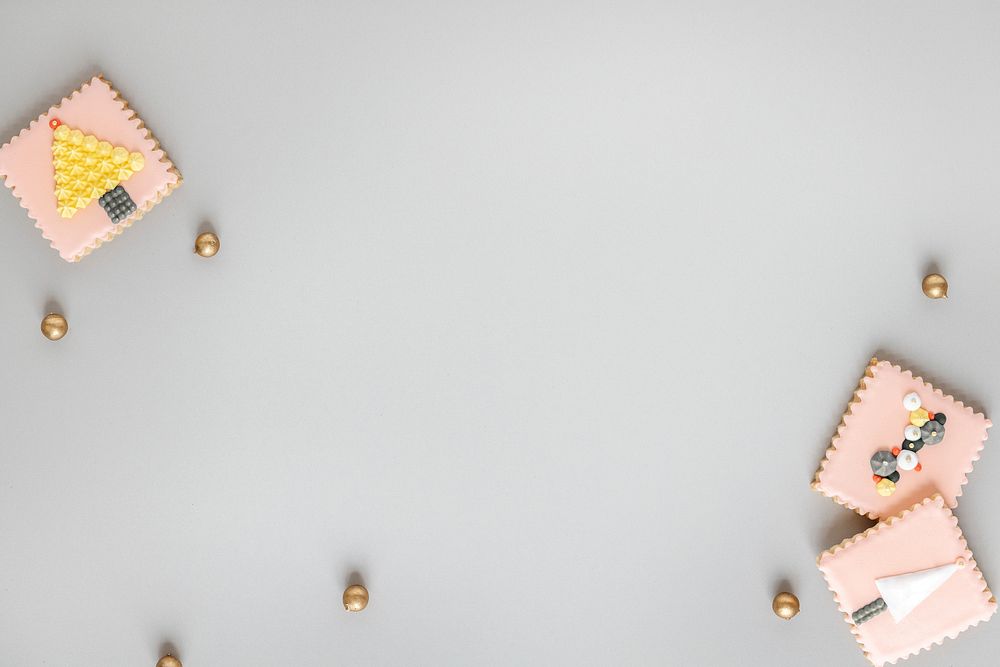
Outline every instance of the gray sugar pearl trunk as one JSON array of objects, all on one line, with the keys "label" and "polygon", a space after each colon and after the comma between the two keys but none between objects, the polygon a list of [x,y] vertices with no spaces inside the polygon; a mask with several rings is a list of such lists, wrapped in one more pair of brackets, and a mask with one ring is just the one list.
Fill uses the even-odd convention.
[{"label": "gray sugar pearl trunk", "polygon": [[852,613],[852,620],[855,625],[859,625],[873,618],[886,610],[887,606],[884,600],[881,597]]},{"label": "gray sugar pearl trunk", "polygon": [[137,206],[123,187],[119,185],[114,188],[104,193],[98,200],[100,205],[105,211],[114,224],[120,223],[136,212]]}]

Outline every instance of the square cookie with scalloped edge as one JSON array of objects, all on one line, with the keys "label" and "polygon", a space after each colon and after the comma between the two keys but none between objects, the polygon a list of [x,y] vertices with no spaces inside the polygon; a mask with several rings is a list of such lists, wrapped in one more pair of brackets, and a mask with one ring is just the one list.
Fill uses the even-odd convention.
[{"label": "square cookie with scalloped edge", "polygon": [[8,143],[0,147],[0,174],[42,233],[65,261],[78,261],[105,242],[110,241],[150,210],[182,182],[181,176],[142,121],[106,79],[96,76],[31,123]]},{"label": "square cookie with scalloped edge", "polygon": [[996,612],[997,604],[978,567],[954,516],[939,494],[929,498],[822,553],[817,561],[838,606],[867,659],[878,667],[926,650],[989,618]]},{"label": "square cookie with scalloped edge", "polygon": [[948,507],[954,507],[983,446],[991,423],[985,416],[942,392],[908,371],[884,361],[872,359],[845,413],[824,459],[814,477],[813,488],[839,503],[873,519],[890,516],[920,500],[939,492]]}]

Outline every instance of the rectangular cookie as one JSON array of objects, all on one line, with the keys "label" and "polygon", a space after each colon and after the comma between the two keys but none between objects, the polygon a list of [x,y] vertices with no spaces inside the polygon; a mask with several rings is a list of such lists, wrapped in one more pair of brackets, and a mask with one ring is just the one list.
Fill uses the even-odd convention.
[{"label": "rectangular cookie", "polygon": [[844,415],[826,455],[814,477],[813,488],[837,502],[873,519],[890,516],[935,493],[940,493],[947,507],[954,507],[987,437],[991,423],[985,416],[942,392],[908,371],[884,361],[872,359]]},{"label": "rectangular cookie", "polygon": [[33,121],[8,143],[0,147],[0,174],[42,233],[65,261],[76,262],[107,241],[111,240],[150,210],[182,182],[181,176],[142,121],[109,82],[98,75]]},{"label": "rectangular cookie", "polygon": [[817,561],[838,606],[867,659],[877,667],[902,659],[938,644],[989,618],[996,612],[997,604],[976,564],[954,516],[940,495],[935,495],[822,553]]}]

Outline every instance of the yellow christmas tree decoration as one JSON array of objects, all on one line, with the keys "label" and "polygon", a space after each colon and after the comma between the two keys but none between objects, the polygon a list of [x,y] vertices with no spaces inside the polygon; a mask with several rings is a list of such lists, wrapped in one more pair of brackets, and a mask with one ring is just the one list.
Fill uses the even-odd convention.
[{"label": "yellow christmas tree decoration", "polygon": [[125,147],[117,147],[92,135],[85,135],[80,130],[71,128],[63,124],[58,124],[54,127],[52,148],[55,171],[55,192],[58,211],[63,218],[70,218],[91,202],[144,168],[144,159],[141,153],[128,151]]}]

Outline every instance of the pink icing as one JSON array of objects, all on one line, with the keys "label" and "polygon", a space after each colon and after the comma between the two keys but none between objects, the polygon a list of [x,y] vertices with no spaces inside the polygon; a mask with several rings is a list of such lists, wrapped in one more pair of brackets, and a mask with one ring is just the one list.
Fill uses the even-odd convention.
[{"label": "pink icing", "polygon": [[[845,418],[816,482],[817,490],[875,518],[890,516],[935,493],[940,493],[949,507],[955,507],[963,485],[982,447],[991,421],[900,368],[883,361],[872,367],[873,377],[864,379],[858,398]],[[877,493],[869,461],[874,451],[901,446],[905,426],[909,423],[909,413],[902,405],[902,398],[911,391],[918,394],[924,408],[932,412],[943,412],[947,417],[945,436],[940,444],[924,446],[918,453],[922,471],[901,471],[894,495],[884,497]]]},{"label": "pink icing", "polygon": [[918,505],[901,518],[883,523],[857,537],[844,548],[836,548],[821,555],[818,564],[836,598],[842,612],[848,615],[880,597],[874,579],[907,573],[955,562],[957,558],[964,558],[967,564],[960,569],[908,615],[897,623],[887,611],[852,629],[870,661],[876,665],[890,663],[942,642],[945,637],[952,638],[972,625],[988,619],[995,613],[997,605],[986,585],[953,515],[939,495]]},{"label": "pink icing", "polygon": [[122,184],[138,207],[139,212],[135,217],[178,182],[178,176],[155,142],[140,125],[140,121],[105,80],[95,77],[58,106],[51,108],[24,131],[0,149],[0,172],[42,232],[64,260],[77,261],[87,249],[93,247],[110,235],[120,233],[128,221],[114,225],[95,199],[69,219],[62,218],[57,211],[54,190],[54,170],[51,153],[52,131],[48,124],[52,118],[106,141],[142,153],[145,158],[145,167]]}]

